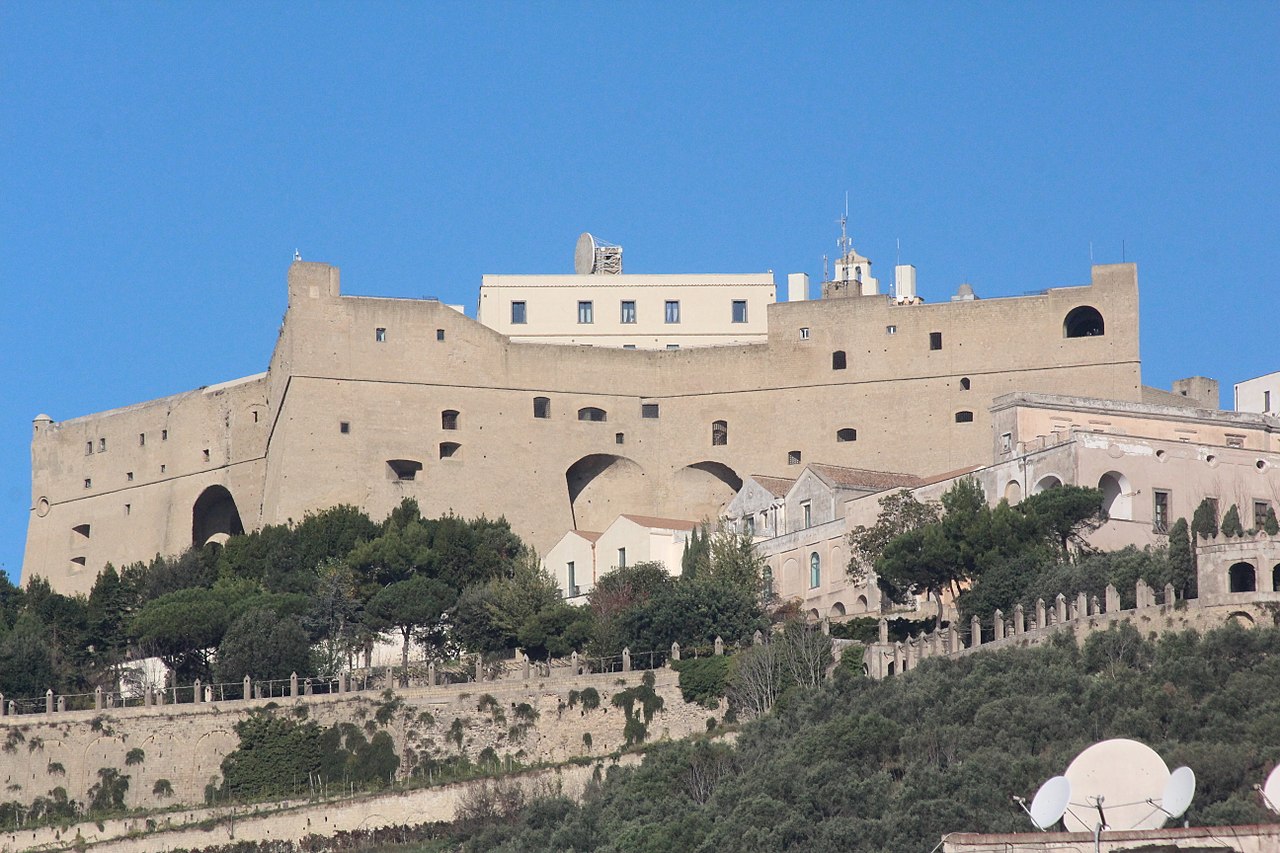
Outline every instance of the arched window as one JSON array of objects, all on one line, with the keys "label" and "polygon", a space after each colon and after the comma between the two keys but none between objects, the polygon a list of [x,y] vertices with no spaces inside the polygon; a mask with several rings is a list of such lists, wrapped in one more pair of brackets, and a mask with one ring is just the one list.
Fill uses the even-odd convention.
[{"label": "arched window", "polygon": [[960,380],[960,386],[961,390],[967,391],[971,389],[971,380],[967,377],[962,377]]},{"label": "arched window", "polygon": [[445,430],[457,430],[459,414],[458,410],[445,410],[441,412],[441,428]]},{"label": "arched window", "polygon": [[533,417],[540,419],[546,419],[550,417],[550,399],[547,397],[534,397],[533,404]]},{"label": "arched window", "polygon": [[847,359],[845,351],[834,351],[832,354],[832,370],[844,370],[847,366]]},{"label": "arched window", "polygon": [[728,428],[727,421],[721,420],[713,421],[711,433],[711,444],[714,446],[720,446],[727,445],[728,433]]},{"label": "arched window", "polygon": [[398,481],[412,481],[416,479],[416,474],[423,469],[422,463],[415,460],[397,459],[387,460],[387,463],[390,479]]},{"label": "arched window", "polygon": [[604,410],[594,407],[584,407],[578,411],[578,419],[582,421],[603,422],[607,421],[607,414]]},{"label": "arched window", "polygon": [[810,554],[810,589],[814,589],[820,586],[821,582],[821,560],[818,552],[815,551]]},{"label": "arched window", "polygon": [[955,423],[971,423],[974,419],[973,411],[963,410],[955,412]]},{"label": "arched window", "polygon": [[852,442],[857,440],[857,430],[853,428],[842,428],[837,431],[836,436],[837,442]]},{"label": "arched window", "polygon": [[774,584],[772,567],[765,566],[762,573],[762,587],[763,597],[765,601],[769,601],[773,599],[774,595]]},{"label": "arched window", "polygon": [[1080,306],[1070,311],[1066,316],[1064,322],[1064,337],[1071,338],[1101,336],[1105,335],[1105,326],[1103,318],[1099,311],[1091,306]]},{"label": "arched window", "polygon": [[1256,575],[1254,566],[1247,562],[1237,562],[1229,567],[1229,591],[1233,593],[1252,592],[1256,591]]},{"label": "arched window", "polygon": [[460,453],[461,445],[455,442],[442,442],[439,446],[439,455],[441,459],[457,457]]}]

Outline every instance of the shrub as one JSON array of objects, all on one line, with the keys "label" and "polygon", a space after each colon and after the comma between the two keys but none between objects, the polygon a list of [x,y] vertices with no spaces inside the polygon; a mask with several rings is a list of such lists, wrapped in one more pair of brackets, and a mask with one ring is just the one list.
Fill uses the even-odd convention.
[{"label": "shrub", "polygon": [[173,790],[171,782],[166,778],[161,778],[156,780],[152,790],[153,795],[163,797],[168,797],[173,795]]},{"label": "shrub", "polygon": [[679,684],[684,701],[697,703],[705,707],[714,708],[718,706],[720,698],[725,697],[729,676],[729,658],[725,656],[713,656],[671,662],[679,674]]},{"label": "shrub", "polygon": [[127,752],[125,762],[127,766],[131,766],[143,763],[145,759],[145,753],[143,749],[139,748],[133,748]]}]

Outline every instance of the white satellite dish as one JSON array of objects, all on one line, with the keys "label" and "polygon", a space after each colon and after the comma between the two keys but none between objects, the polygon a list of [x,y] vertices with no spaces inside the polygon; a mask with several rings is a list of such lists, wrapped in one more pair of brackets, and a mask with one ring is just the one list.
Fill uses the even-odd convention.
[{"label": "white satellite dish", "polygon": [[1033,823],[1041,830],[1047,830],[1062,818],[1069,804],[1071,795],[1071,782],[1064,776],[1055,776],[1044,783],[1033,798],[1031,806],[1028,812]]},{"label": "white satellite dish", "polygon": [[1184,813],[1190,805],[1194,796],[1196,781],[1194,772],[1189,767],[1183,766],[1174,770],[1166,784],[1161,802],[1161,806],[1169,818],[1178,818]]},{"label": "white satellite dish", "polygon": [[574,259],[575,273],[582,275],[592,274],[595,270],[596,248],[595,238],[589,232],[584,232],[578,239],[575,250]]},{"label": "white satellite dish", "polygon": [[1114,830],[1157,829],[1165,824],[1167,816],[1164,810],[1152,803],[1163,793],[1170,777],[1167,765],[1153,749],[1139,742],[1127,739],[1113,739],[1097,743],[1087,748],[1072,761],[1064,774],[1071,784],[1072,806],[1078,807],[1076,811],[1068,810],[1062,819],[1066,829],[1073,832],[1093,832],[1099,822],[1105,822],[1106,828]]},{"label": "white satellite dish", "polygon": [[1262,792],[1265,804],[1272,812],[1280,813],[1280,765],[1278,765],[1269,774],[1262,788]]}]

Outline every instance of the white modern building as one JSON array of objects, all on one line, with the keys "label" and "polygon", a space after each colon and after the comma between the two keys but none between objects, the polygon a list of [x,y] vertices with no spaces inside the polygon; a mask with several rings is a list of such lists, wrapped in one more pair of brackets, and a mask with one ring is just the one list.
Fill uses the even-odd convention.
[{"label": "white modern building", "polygon": [[1233,408],[1239,412],[1248,412],[1275,415],[1280,415],[1280,371],[1278,371],[1234,384],[1234,399]]}]

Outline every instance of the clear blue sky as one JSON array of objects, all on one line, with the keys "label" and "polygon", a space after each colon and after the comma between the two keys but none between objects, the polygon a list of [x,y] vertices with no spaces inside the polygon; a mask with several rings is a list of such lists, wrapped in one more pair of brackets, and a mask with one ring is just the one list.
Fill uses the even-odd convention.
[{"label": "clear blue sky", "polygon": [[1145,382],[1158,386],[1198,373],[1230,383],[1280,368],[1279,221],[1280,3],[906,3],[850,4],[8,3],[0,13],[0,567],[17,578],[30,505],[29,424],[39,411],[61,420],[265,370],[285,301],[285,272],[293,252],[341,266],[345,293],[436,297],[474,307],[481,274],[571,272],[574,239],[584,229],[625,246],[628,272],[806,271],[819,279],[823,253],[833,254],[846,189],[855,244],[889,281],[898,238],[929,300],[945,299],[963,279],[988,296],[1087,282],[1089,260],[1139,262]]}]

